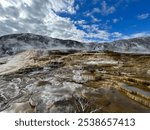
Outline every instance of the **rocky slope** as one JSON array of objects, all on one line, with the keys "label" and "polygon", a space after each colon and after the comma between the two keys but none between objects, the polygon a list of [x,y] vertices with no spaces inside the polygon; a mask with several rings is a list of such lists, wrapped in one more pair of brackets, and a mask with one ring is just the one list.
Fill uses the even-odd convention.
[{"label": "rocky slope", "polygon": [[[14,34],[0,37],[0,111],[3,112],[150,112],[150,69],[149,38],[143,38],[118,41],[106,44],[87,44],[74,41],[62,40],[45,37],[31,34]],[[142,45],[144,49],[140,49]],[[144,55],[142,51],[146,52]]]},{"label": "rocky slope", "polygon": [[[73,53],[65,53],[53,52],[45,50],[41,51],[31,50],[20,53],[9,58],[4,62],[0,65],[0,111],[3,112],[150,112],[150,55],[144,55],[124,54],[108,52],[102,53],[85,53],[81,52]],[[2,61],[6,60],[3,57]]]},{"label": "rocky slope", "polygon": [[64,40],[56,39],[44,36],[27,33],[23,33],[25,34],[15,34],[7,35],[0,37],[0,57],[5,56],[16,54],[20,52],[22,52],[28,50],[38,49],[38,50],[42,49],[55,50],[85,50],[87,49],[85,45],[85,44],[76,41],[68,40]]},{"label": "rocky slope", "polygon": [[42,49],[51,50],[59,50],[66,51],[70,50],[83,51],[99,51],[97,52],[105,51],[109,51],[125,53],[150,53],[150,37],[137,38],[126,40],[121,40],[108,43],[90,43],[92,44],[86,43],[81,43],[76,41],[68,40],[64,40],[52,38],[44,36],[26,33],[22,34],[17,34],[7,35],[0,37],[0,57],[2,57],[11,55],[28,50],[38,49],[38,50]]},{"label": "rocky slope", "polygon": [[96,45],[93,46],[93,50],[97,50],[97,51],[101,50],[105,50],[118,52],[125,53],[150,53],[150,37],[144,37],[142,38],[136,38],[125,40],[120,40],[109,43],[104,43]]}]

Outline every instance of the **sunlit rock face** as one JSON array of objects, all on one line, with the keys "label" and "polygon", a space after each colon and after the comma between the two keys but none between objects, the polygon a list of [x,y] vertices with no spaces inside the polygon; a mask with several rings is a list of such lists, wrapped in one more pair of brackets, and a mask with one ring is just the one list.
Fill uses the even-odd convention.
[{"label": "sunlit rock face", "polygon": [[77,50],[59,50],[37,49],[30,49],[12,55],[6,54],[0,57],[0,112],[13,112],[20,113],[18,112],[38,113],[75,112],[119,112],[150,112],[150,66],[150,54],[139,54],[108,52],[93,52]]}]

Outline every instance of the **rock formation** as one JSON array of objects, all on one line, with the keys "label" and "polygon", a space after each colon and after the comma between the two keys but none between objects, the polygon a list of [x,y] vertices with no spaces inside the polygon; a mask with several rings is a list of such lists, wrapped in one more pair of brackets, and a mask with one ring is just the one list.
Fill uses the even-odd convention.
[{"label": "rock formation", "polygon": [[[123,53],[108,51],[95,51],[87,49],[88,47],[82,43],[71,41],[55,42],[56,46],[61,44],[68,47],[73,43],[73,47],[65,49],[56,49],[49,47],[54,42],[46,42],[41,35],[39,40],[37,35],[37,45],[35,41],[35,38],[27,34],[27,39],[25,34],[21,34],[19,35],[5,36],[0,38],[0,104],[0,111],[3,112],[75,112],[150,112],[150,73],[149,75],[150,67],[150,54],[146,53],[144,54],[140,53]],[[18,42],[11,41],[12,37],[17,37]],[[32,48],[27,48],[28,45]]]}]

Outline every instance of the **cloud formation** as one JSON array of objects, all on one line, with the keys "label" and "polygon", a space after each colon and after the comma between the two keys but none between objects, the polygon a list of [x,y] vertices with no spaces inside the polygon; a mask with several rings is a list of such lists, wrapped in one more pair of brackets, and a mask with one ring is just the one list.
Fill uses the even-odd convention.
[{"label": "cloud formation", "polygon": [[101,4],[101,8],[100,11],[101,15],[106,16],[115,12],[116,10],[115,6],[108,6],[106,2],[107,1],[103,1]]},{"label": "cloud formation", "polygon": [[[99,37],[99,39],[108,39],[107,32],[98,29],[97,34],[93,33],[88,33],[84,31],[77,28],[74,21],[67,17],[62,17],[57,14],[58,13],[62,13],[75,14],[77,8],[75,8],[74,4],[75,0],[45,0],[44,2],[41,0],[1,0],[0,3],[0,29],[1,27],[0,34],[3,35],[13,33],[20,33],[25,32],[46,35],[51,37],[65,39],[69,39],[81,41],[88,41],[87,39],[95,37]],[[78,23],[81,24],[82,20]]]},{"label": "cloud formation", "polygon": [[128,35],[124,35],[123,34],[122,39],[127,39],[141,37],[145,37],[150,36],[150,33],[148,32],[142,32],[133,34],[126,36]]},{"label": "cloud formation", "polygon": [[82,40],[83,32],[77,29],[70,19],[68,18],[61,17],[56,13],[63,12],[71,14],[75,13],[74,2],[74,0],[45,0],[44,2],[41,0],[1,0],[0,3],[0,25],[1,31],[0,29],[0,34],[3,35],[11,33],[15,33],[28,32],[42,34],[54,37],[65,39],[71,39]]},{"label": "cloud formation", "polygon": [[116,23],[120,20],[116,18],[115,18],[111,21],[113,21],[113,23]]},{"label": "cloud formation", "polygon": [[[109,29],[112,27],[107,24],[111,22],[116,23],[121,20],[118,18],[111,19],[104,22],[103,22],[101,18],[93,16],[95,15],[93,14],[99,15],[100,13],[102,17],[105,17],[115,12],[118,5],[111,5],[102,0],[98,7],[94,8],[92,8],[92,10],[87,12],[86,15],[91,18],[90,25],[87,20],[81,19],[73,20],[70,16],[75,16],[81,12],[78,12],[83,4],[85,0],[80,0],[80,3],[77,3],[76,0],[20,0],[0,0],[0,36],[13,33],[33,33],[41,35],[45,35],[51,37],[63,39],[68,39],[86,42],[98,41],[110,41],[110,39],[116,39],[124,37],[123,33],[117,32],[109,32]],[[148,13],[144,14],[142,14],[137,17],[140,19],[145,19],[149,17]],[[92,4],[98,4],[100,0],[94,0]],[[62,13],[68,15],[63,16]]]},{"label": "cloud formation", "polygon": [[143,20],[148,18],[150,15],[149,13],[143,13],[145,14],[140,14],[136,17],[140,20]]}]

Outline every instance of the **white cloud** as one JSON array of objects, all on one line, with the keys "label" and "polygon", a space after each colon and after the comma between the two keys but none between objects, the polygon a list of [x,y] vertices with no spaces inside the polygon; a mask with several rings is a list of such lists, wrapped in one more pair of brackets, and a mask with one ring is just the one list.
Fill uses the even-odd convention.
[{"label": "white cloud", "polygon": [[84,20],[80,20],[76,22],[80,25],[86,24],[86,21]]},{"label": "white cloud", "polygon": [[87,12],[86,16],[91,16],[95,13],[99,13],[104,16],[106,16],[115,12],[116,10],[115,6],[108,6],[106,2],[107,1],[102,1],[101,3],[101,7],[99,8],[92,8],[94,9],[90,12]]},{"label": "white cloud", "polygon": [[[68,39],[79,40],[81,41],[84,34],[85,33],[79,30],[78,30],[69,18],[64,18],[59,16],[54,12],[62,12],[71,13],[69,14],[75,13],[74,4],[74,0],[45,0],[45,3],[41,0],[8,0],[3,1],[1,0],[0,3],[0,8],[3,10],[0,10],[0,22],[1,22],[0,26],[1,30],[0,29],[0,34],[3,35],[10,33],[16,33],[29,32],[44,35],[42,34],[57,38]],[[18,13],[19,14],[15,15],[14,15],[17,11]],[[11,13],[14,12],[13,14]]]},{"label": "white cloud", "polygon": [[137,33],[133,34],[130,36],[131,38],[142,37],[150,36],[150,33],[146,32],[141,32],[143,33]]},{"label": "white cloud", "polygon": [[94,39],[97,39],[95,40],[100,42],[101,41],[108,41],[109,39],[110,33],[108,33],[108,32],[104,30],[100,30],[98,26],[99,25],[94,24],[92,25],[85,25],[81,26],[85,29],[86,29],[86,31],[88,32],[84,33],[84,37],[87,39],[89,39],[85,41],[90,42]]},{"label": "white cloud", "polygon": [[128,39],[132,38],[145,37],[150,36],[150,33],[148,32],[139,32],[141,33],[136,33],[126,36],[128,35],[124,35],[120,38],[123,39]]},{"label": "white cloud", "polygon": [[[110,33],[107,30],[108,26],[107,23],[103,24],[102,25],[101,20],[100,20],[96,18],[90,13],[89,14],[93,22],[99,22],[99,25],[95,24],[90,25],[84,20],[73,21],[72,19],[66,17],[62,17],[57,14],[63,12],[67,13],[72,14],[76,13],[77,9],[80,7],[75,5],[75,0],[45,0],[43,3],[43,0],[0,0],[0,35],[3,35],[13,33],[33,33],[41,35],[46,35],[50,37],[58,38],[63,39],[68,39],[87,42],[92,41],[108,41],[112,36],[114,40],[115,39],[124,37],[125,38],[122,34],[118,32]],[[101,13],[104,15],[107,15],[113,13],[116,9],[112,6],[108,6],[104,0],[102,3],[102,7],[100,11],[96,8],[94,12]],[[140,36],[145,34],[141,33]],[[140,34],[136,34],[137,37]],[[136,36],[134,34],[132,37]]]},{"label": "white cloud", "polygon": [[[0,35],[3,35],[13,33],[33,33],[42,35],[46,35],[51,37],[63,39],[68,39],[82,41],[88,42],[88,41],[96,39],[103,40],[108,40],[109,36],[108,32],[104,30],[100,30],[96,25],[87,25],[86,21],[82,20],[76,21],[72,21],[70,18],[64,17],[57,15],[57,12],[63,12],[72,14],[76,12],[75,7],[77,8],[79,7],[74,6],[74,0],[45,0],[45,3],[41,0],[7,0],[7,2],[2,3],[2,1],[0,1],[0,9],[1,7],[0,14]],[[77,25],[79,25],[84,28],[84,32],[82,29],[77,28],[76,24]],[[95,21],[99,21],[97,19],[93,17],[94,22]]]},{"label": "white cloud", "polygon": [[[84,32],[82,30],[78,30],[71,20],[72,19],[66,18],[65,18],[58,16],[55,14],[53,13],[55,12],[50,12],[49,15],[48,14],[44,20],[44,26],[45,24],[49,33],[50,31],[50,36],[53,37],[55,37],[63,39],[70,39],[75,40],[82,41],[82,37],[84,36]],[[82,22],[81,20],[80,23]]]},{"label": "white cloud", "polygon": [[106,2],[107,1],[103,1],[101,4],[101,6],[100,13],[104,16],[106,16],[115,12],[116,10],[117,9],[113,6],[108,6]]},{"label": "white cloud", "polygon": [[120,38],[123,34],[119,32],[114,32],[111,34],[113,38]]},{"label": "white cloud", "polygon": [[76,10],[79,10],[80,6],[79,8],[79,4],[78,3],[75,7]]},{"label": "white cloud", "polygon": [[113,23],[116,23],[120,20],[116,18],[115,18],[111,21],[113,21]]},{"label": "white cloud", "polygon": [[50,8],[57,12],[67,12],[72,14],[76,12],[75,11],[74,4],[75,0],[49,0],[49,5],[52,7]]},{"label": "white cloud", "polygon": [[92,23],[101,22],[101,19],[96,18],[94,15],[94,13],[101,13],[98,11],[101,11],[97,8],[95,8],[91,11],[92,12],[88,11],[83,14],[87,17],[90,17],[91,19],[91,21]]},{"label": "white cloud", "polygon": [[25,5],[31,6],[32,2],[32,0],[18,0],[20,1],[16,0],[0,0],[0,5],[5,8],[13,6],[14,7],[18,7],[22,5],[20,4],[27,4]]},{"label": "white cloud", "polygon": [[98,38],[104,40],[109,40],[109,38],[110,34],[106,31],[102,30],[98,30],[95,36],[95,33],[91,33],[87,34],[90,36],[88,37],[94,38]]},{"label": "white cloud", "polygon": [[99,31],[98,25],[92,24],[94,25],[83,25],[82,27],[88,31],[89,32],[95,32],[95,33]]},{"label": "white cloud", "polygon": [[143,13],[145,14],[141,14],[137,15],[137,17],[139,20],[143,20],[148,18],[150,15],[149,13]]},{"label": "white cloud", "polygon": [[100,22],[102,20],[98,19],[92,15],[91,18],[92,18],[92,22],[96,23],[94,22]]},{"label": "white cloud", "polygon": [[20,12],[19,17],[23,19],[26,19],[28,16],[27,12],[23,10],[20,10]]},{"label": "white cloud", "polygon": [[134,38],[145,37],[150,36],[150,33],[149,32],[145,32],[135,33],[127,35],[123,35],[122,33],[118,32],[114,32],[110,34],[111,39],[110,37],[109,40],[110,41],[111,41],[123,39],[130,39]]},{"label": "white cloud", "polygon": [[7,18],[2,16],[0,16],[0,21],[2,22],[6,20],[7,20]]},{"label": "white cloud", "polygon": [[94,8],[91,13],[100,13],[102,11],[98,8]]},{"label": "white cloud", "polygon": [[0,5],[4,7],[4,8],[8,7],[12,5],[9,1],[5,0],[0,0]]}]

